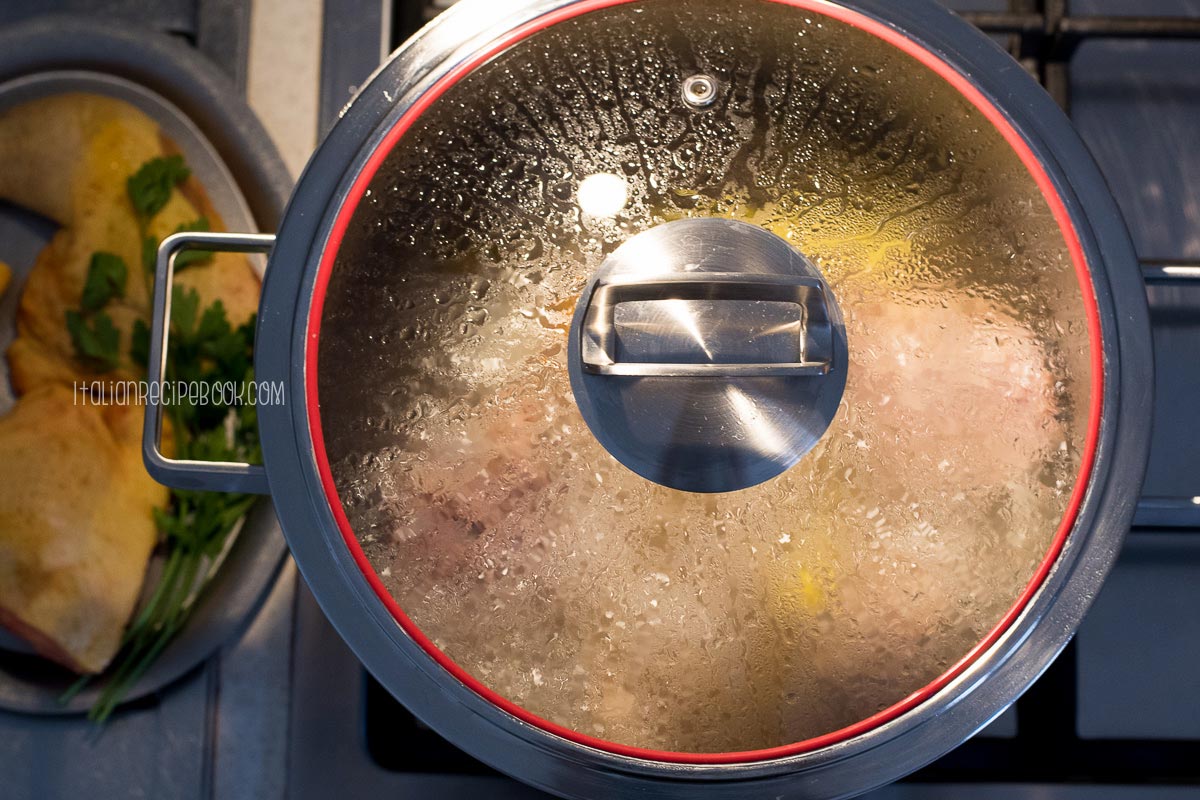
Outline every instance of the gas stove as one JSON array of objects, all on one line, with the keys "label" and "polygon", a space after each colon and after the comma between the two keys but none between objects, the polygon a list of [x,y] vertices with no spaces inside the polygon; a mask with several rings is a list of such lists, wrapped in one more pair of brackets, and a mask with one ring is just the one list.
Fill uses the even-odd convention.
[{"label": "gas stove", "polygon": [[[1072,644],[1024,697],[975,738],[906,780],[867,796],[872,800],[918,798],[1179,799],[1200,797],[1200,564],[1200,427],[1194,421],[1200,389],[1200,195],[1200,0],[945,0],[1014,54],[1070,113],[1122,206],[1142,262],[1153,321],[1157,379],[1150,466],[1135,521],[1117,565]],[[416,720],[370,677],[340,640],[292,569],[285,576],[246,635],[172,689],[129,708],[100,736],[85,722],[0,715],[0,771],[4,797],[147,796],[186,800],[248,798],[402,797],[530,799],[545,797],[468,757]],[[54,8],[130,18],[182,36],[223,64],[240,85],[253,84],[254,61],[266,57],[254,34],[269,7],[294,30],[303,16],[320,32],[320,69],[298,75],[291,90],[312,93],[315,124],[306,141],[280,142],[296,166],[381,59],[454,0],[275,0],[216,0],[55,0]],[[0,4],[0,25],[43,11],[42,3]],[[274,83],[270,95],[291,97]]]}]

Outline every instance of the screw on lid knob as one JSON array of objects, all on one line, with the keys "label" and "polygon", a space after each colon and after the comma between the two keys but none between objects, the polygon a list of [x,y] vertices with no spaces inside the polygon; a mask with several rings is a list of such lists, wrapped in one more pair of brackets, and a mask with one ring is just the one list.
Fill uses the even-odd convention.
[{"label": "screw on lid knob", "polygon": [[696,109],[706,108],[714,103],[717,97],[718,82],[714,77],[703,74],[697,74],[684,79],[682,86],[682,98],[685,104]]}]

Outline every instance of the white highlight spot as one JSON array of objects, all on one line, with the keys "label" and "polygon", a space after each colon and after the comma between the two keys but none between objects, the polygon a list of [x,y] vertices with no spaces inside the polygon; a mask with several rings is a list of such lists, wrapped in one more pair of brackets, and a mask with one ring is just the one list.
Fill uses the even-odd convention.
[{"label": "white highlight spot", "polygon": [[625,179],[617,175],[608,173],[597,173],[586,178],[579,187],[578,198],[579,206],[585,214],[597,217],[614,217],[626,206],[628,199],[628,185]]}]

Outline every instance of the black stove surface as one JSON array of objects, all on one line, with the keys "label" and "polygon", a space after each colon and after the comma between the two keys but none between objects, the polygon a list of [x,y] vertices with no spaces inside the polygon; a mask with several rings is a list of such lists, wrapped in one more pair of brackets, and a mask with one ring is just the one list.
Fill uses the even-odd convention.
[{"label": "black stove surface", "polygon": [[[1029,692],[979,736],[899,784],[869,795],[875,800],[921,797],[1166,798],[1200,797],[1200,645],[1200,425],[1195,424],[1200,395],[1200,281],[1182,276],[1200,261],[1200,0],[964,0],[948,3],[1009,48],[1069,112],[1102,169],[1125,214],[1146,273],[1154,330],[1157,390],[1151,463],[1137,519],[1116,567],[1074,641]],[[358,666],[305,592],[298,606],[290,792],[295,798],[318,797],[353,786],[356,794],[379,790],[410,797],[541,797],[460,752],[414,718]],[[391,19],[394,46],[450,1],[423,3],[394,0]]]}]

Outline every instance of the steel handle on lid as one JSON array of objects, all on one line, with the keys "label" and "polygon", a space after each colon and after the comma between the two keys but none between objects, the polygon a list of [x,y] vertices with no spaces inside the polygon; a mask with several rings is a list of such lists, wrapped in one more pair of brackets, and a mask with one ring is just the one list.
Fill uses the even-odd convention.
[{"label": "steel handle on lid", "polygon": [[[597,375],[643,377],[712,377],[717,378],[822,376],[829,372],[833,359],[833,333],[824,287],[819,278],[774,274],[698,272],[677,273],[616,279],[598,283],[591,296],[581,331],[581,358],[584,370]],[[750,326],[734,331],[703,331],[688,303],[708,303],[727,301],[746,303],[783,303],[798,306],[799,319],[788,327],[794,335],[794,357],[790,360],[734,361],[713,361],[710,347],[734,337],[739,345],[759,334]],[[668,302],[668,314],[677,320],[671,327],[682,327],[709,357],[685,362],[671,360],[669,347],[647,359],[625,359],[620,349],[616,308],[625,303],[654,304]],[[660,330],[664,342],[670,331]]]},{"label": "steel handle on lid", "polygon": [[815,265],[782,238],[759,226],[721,218],[694,218],[661,223],[631,237],[602,261],[577,305],[572,320],[567,364],[574,398],[589,429],[619,463],[652,482],[680,491],[709,493],[737,491],[757,485],[786,471],[817,443],[836,414],[845,385],[848,355],[844,328],[836,297]]},{"label": "steel handle on lid", "polygon": [[157,481],[172,488],[192,490],[264,494],[270,494],[266,471],[263,466],[236,462],[212,462],[171,459],[162,454],[160,444],[162,432],[163,402],[161,392],[153,389],[163,385],[166,369],[173,276],[176,254],[186,249],[216,252],[270,253],[275,243],[275,235],[230,233],[184,232],[168,236],[159,246],[156,261],[148,374],[151,390],[148,394],[143,439],[143,459],[148,472]]}]

